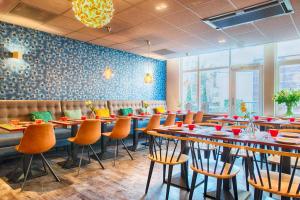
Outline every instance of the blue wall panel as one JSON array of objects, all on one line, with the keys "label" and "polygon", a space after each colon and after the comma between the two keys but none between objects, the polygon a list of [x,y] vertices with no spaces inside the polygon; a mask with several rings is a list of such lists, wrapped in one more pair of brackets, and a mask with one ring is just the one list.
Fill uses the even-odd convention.
[{"label": "blue wall panel", "polygon": [[[69,100],[98,99],[135,100],[143,99],[154,100],[165,100],[166,96],[166,62],[164,61],[147,58],[126,52],[90,44],[34,30],[18,26],[0,22],[0,42],[2,55],[12,51],[19,51],[23,52],[23,59],[18,60],[4,56],[0,56],[0,99],[16,99]],[[106,66],[110,66],[114,73],[114,77],[108,81],[101,76]],[[143,82],[144,74],[149,71],[154,73],[154,84],[146,84]]]}]

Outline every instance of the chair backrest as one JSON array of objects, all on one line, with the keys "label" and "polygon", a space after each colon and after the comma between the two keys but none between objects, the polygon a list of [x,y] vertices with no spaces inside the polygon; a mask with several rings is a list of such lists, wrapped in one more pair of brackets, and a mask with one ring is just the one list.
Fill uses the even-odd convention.
[{"label": "chair backrest", "polygon": [[45,123],[47,124],[36,124],[28,126],[25,131],[24,134],[23,138],[21,140],[17,150],[20,152],[27,154],[37,154],[45,152],[52,148],[55,145],[56,141],[53,126],[52,124]]},{"label": "chair backrest", "polygon": [[148,124],[147,125],[146,129],[143,131],[145,132],[153,130],[155,128],[159,128],[160,124],[160,114],[154,114],[150,119]]},{"label": "chair backrest", "polygon": [[[149,136],[149,153],[151,157],[158,161],[162,163],[175,163],[179,161],[182,155],[182,154],[179,141],[186,140],[188,139],[185,137],[174,136],[166,134],[162,134],[158,133],[155,131],[148,131],[147,133]],[[176,142],[174,146],[170,144],[174,144],[172,141]],[[167,141],[163,143],[162,141]]]},{"label": "chair backrest", "polygon": [[198,111],[195,116],[194,122],[197,123],[202,123],[203,121],[204,112],[200,111]]},{"label": "chair backrest", "polygon": [[192,124],[194,119],[193,120],[194,116],[194,113],[192,112],[188,112],[185,117],[183,123],[186,124]]},{"label": "chair backrest", "polygon": [[118,118],[113,129],[111,134],[110,137],[114,139],[121,139],[125,138],[129,135],[131,127],[131,118],[129,117],[121,117],[123,118]]},{"label": "chair backrest", "polygon": [[[231,175],[231,173],[234,173],[235,169],[234,165],[240,151],[246,147],[244,146],[235,145],[227,143],[223,143],[207,139],[191,138],[187,138],[191,150],[192,160],[192,168],[205,174],[209,174],[213,175],[226,177]],[[204,152],[214,148],[216,151],[216,157],[215,161],[211,159],[211,157]],[[227,152],[225,157],[221,162],[220,156],[222,150]]]},{"label": "chair backrest", "polygon": [[175,124],[176,116],[176,114],[175,113],[172,113],[168,114],[168,115],[164,124],[164,126],[171,126]]},{"label": "chair backrest", "polygon": [[[295,177],[296,174],[299,174],[299,163],[300,153],[296,153],[280,151],[269,150],[265,149],[261,149],[246,147],[246,152],[249,164],[250,180],[254,182],[254,184],[260,188],[262,188],[267,191],[283,196],[287,196],[295,198],[299,198],[300,196],[299,191],[300,193],[300,180],[299,176]],[[269,164],[270,164],[267,158],[268,155],[271,155],[279,160],[279,170],[275,172],[270,170]],[[290,175],[282,173],[283,167],[284,157],[289,157],[291,161],[290,169],[291,171]],[[264,159],[266,163],[266,169],[261,170],[258,159],[258,155],[261,155]],[[250,162],[250,157],[253,157],[253,162]]]},{"label": "chair backrest", "polygon": [[83,121],[75,137],[74,142],[78,144],[85,145],[93,144],[97,142],[101,136],[101,124],[100,120],[94,119],[90,119]]}]

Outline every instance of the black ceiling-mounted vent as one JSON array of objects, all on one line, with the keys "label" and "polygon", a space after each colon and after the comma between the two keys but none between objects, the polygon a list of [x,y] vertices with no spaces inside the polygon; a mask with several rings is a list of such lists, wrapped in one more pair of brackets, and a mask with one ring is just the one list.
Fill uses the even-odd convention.
[{"label": "black ceiling-mounted vent", "polygon": [[202,20],[205,22],[205,23],[216,29],[223,29],[234,26],[239,25],[244,23],[248,23],[254,21],[274,16],[278,16],[286,14],[293,12],[293,9],[290,0],[273,0],[265,3],[259,4],[239,10],[233,12],[227,13],[221,15],[210,17]]},{"label": "black ceiling-mounted vent", "polygon": [[152,52],[160,55],[167,55],[175,53],[177,53],[171,50],[165,49],[161,49],[159,50],[154,51]]}]

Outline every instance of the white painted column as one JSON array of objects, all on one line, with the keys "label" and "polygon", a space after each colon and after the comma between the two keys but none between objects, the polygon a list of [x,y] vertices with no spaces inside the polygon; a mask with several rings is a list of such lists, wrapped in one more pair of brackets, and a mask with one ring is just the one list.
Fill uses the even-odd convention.
[{"label": "white painted column", "polygon": [[167,61],[167,91],[166,98],[168,109],[168,110],[172,111],[176,111],[178,109],[177,107],[180,101],[180,59],[171,59]]}]

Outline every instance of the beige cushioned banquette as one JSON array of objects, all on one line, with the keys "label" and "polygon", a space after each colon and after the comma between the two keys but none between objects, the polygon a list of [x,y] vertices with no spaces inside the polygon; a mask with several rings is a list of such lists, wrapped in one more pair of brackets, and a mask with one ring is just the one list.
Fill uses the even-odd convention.
[{"label": "beige cushioned banquette", "polygon": [[108,107],[111,113],[118,115],[120,114],[119,112],[121,108],[132,108],[134,113],[134,114],[138,114],[140,108],[141,110],[142,106],[142,101],[136,100],[137,101],[127,100],[111,100],[109,101],[108,102]]},{"label": "beige cushioned banquette", "polygon": [[[66,110],[81,110],[83,115],[85,115],[90,114],[90,110],[86,105],[84,100],[79,100],[75,101],[61,101],[62,111],[63,113]],[[92,101],[95,108],[108,108],[107,103],[107,101],[103,100],[95,100],[93,101]]]},{"label": "beige cushioned banquette", "polygon": [[55,119],[61,117],[61,101],[55,100],[0,100],[0,123],[6,123],[10,121],[12,119],[19,119],[23,121],[29,121],[30,119],[30,114],[31,112],[42,111],[50,111]]},{"label": "beige cushioned banquette", "polygon": [[154,109],[157,107],[164,107],[166,111],[167,107],[166,102],[165,100],[151,100],[149,101],[143,101],[143,105],[144,103],[145,102],[148,104],[149,104],[149,106],[148,111],[152,113],[154,113]]}]

